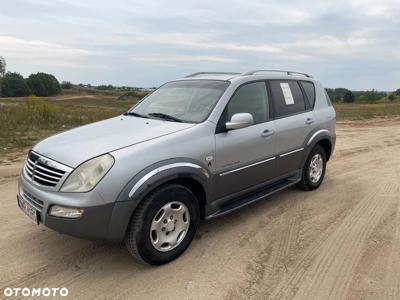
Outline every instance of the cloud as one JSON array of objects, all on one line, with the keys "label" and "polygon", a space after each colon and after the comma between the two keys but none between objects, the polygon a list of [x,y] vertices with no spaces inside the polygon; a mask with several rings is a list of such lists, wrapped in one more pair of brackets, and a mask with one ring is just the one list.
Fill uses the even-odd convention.
[{"label": "cloud", "polygon": [[229,63],[236,62],[236,59],[229,58],[225,57],[212,56],[192,55],[179,55],[157,54],[149,54],[145,55],[132,55],[130,58],[131,61],[143,62],[154,65],[169,65],[167,66],[175,65],[171,63],[190,62],[210,62],[225,63]]},{"label": "cloud", "polygon": [[29,56],[33,59],[38,58],[44,58],[48,59],[53,57],[58,58],[64,57],[67,58],[73,58],[84,57],[88,56],[99,55],[98,52],[61,45],[38,40],[34,40],[22,39],[10,36],[0,36],[0,48],[3,54],[9,57],[18,57]]},{"label": "cloud", "polygon": [[241,71],[254,68],[285,68],[313,73],[329,86],[346,86],[359,89],[364,88],[395,89],[399,85],[400,53],[398,49],[400,45],[400,0],[340,0],[336,1],[316,0],[295,0],[288,2],[273,0],[250,0],[246,2],[238,0],[171,0],[167,2],[163,0],[144,1],[134,0],[117,0],[112,2],[104,0],[14,0],[3,3],[0,13],[0,54],[6,57],[10,69],[24,73],[44,68],[59,75],[62,80],[152,86],[186,73],[208,69],[218,70]]}]

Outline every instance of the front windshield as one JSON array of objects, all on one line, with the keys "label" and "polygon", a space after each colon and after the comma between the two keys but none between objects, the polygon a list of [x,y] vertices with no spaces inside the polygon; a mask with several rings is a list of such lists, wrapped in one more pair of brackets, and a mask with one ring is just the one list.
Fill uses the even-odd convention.
[{"label": "front windshield", "polygon": [[211,111],[229,84],[227,81],[213,80],[186,80],[182,81],[171,82],[164,85],[145,98],[129,111],[136,114],[149,117],[159,117],[165,115],[173,117],[169,120],[173,121],[174,118],[183,122],[194,123],[198,123],[204,121]]}]

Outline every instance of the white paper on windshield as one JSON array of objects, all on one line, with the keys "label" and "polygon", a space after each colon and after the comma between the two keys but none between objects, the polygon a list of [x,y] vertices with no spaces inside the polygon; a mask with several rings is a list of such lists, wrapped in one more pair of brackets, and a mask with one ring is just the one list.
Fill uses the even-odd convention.
[{"label": "white paper on windshield", "polygon": [[283,93],[286,105],[289,105],[294,104],[294,101],[292,93],[290,87],[288,83],[280,83],[281,88]]}]

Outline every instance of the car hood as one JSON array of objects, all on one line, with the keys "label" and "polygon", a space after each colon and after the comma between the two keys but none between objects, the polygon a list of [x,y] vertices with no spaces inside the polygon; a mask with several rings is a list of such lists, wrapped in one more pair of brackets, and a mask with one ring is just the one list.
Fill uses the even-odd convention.
[{"label": "car hood", "polygon": [[186,123],[171,122],[160,120],[142,118],[130,116],[120,116],[117,117],[76,128],[50,137],[38,143],[33,149],[37,153],[74,168],[83,162],[87,160],[105,153],[160,137],[166,135],[189,128],[196,124]]}]

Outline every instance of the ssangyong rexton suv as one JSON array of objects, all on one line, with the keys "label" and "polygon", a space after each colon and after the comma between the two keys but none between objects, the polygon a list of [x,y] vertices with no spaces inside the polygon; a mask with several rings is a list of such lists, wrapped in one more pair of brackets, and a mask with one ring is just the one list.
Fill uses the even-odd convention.
[{"label": "ssangyong rexton suv", "polygon": [[179,80],[168,82],[143,99],[123,115],[61,133],[39,142],[29,153],[19,180],[18,205],[35,223],[44,225],[58,232],[80,237],[118,242],[124,240],[129,252],[140,261],[157,266],[177,258],[190,245],[200,221],[220,216],[286,188],[296,184],[304,190],[313,190],[319,187],[324,177],[327,162],[331,156],[335,143],[335,112],[322,85],[307,74],[284,71],[258,70],[240,74],[217,72],[193,74]]}]

